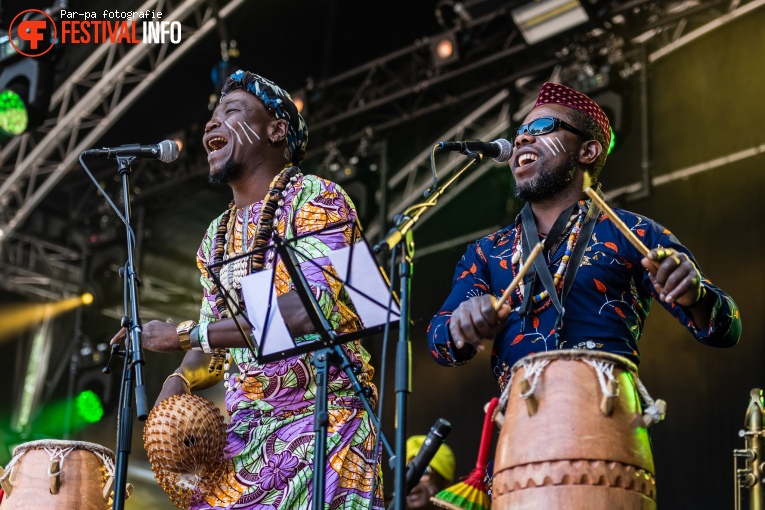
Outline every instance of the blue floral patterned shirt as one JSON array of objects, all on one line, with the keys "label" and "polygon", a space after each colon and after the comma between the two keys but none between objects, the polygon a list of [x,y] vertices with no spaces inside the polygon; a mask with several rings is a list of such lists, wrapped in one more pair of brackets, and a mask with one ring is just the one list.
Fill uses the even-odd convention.
[{"label": "blue floral patterned shirt", "polygon": [[[589,241],[574,281],[563,305],[565,311],[559,335],[554,334],[558,313],[548,297],[532,305],[530,314],[523,318],[518,314],[523,294],[517,289],[510,296],[511,313],[504,327],[494,340],[491,362],[493,372],[503,390],[513,363],[530,354],[557,349],[585,349],[605,351],[626,357],[637,364],[640,359],[638,344],[652,302],[658,295],[641,263],[642,255],[601,211]],[[453,366],[467,362],[475,353],[461,357],[454,347],[448,327],[452,312],[460,303],[474,296],[491,293],[498,299],[516,275],[521,262],[512,255],[517,251],[521,223],[519,214],[515,223],[470,245],[456,268],[452,290],[439,313],[432,319],[428,329],[428,341],[432,356],[442,365]],[[716,300],[709,323],[702,329],[696,327],[680,305],[659,302],[703,344],[718,347],[728,347],[737,344],[741,333],[741,323],[737,306],[732,298],[703,276],[703,286]],[[648,248],[661,246],[683,252],[696,263],[688,249],[681,244],[670,231],[649,218],[616,208],[615,213]],[[560,243],[548,259],[552,274],[557,270],[566,250],[566,239],[570,233],[570,226]],[[578,203],[581,211],[587,211],[589,200]]]}]

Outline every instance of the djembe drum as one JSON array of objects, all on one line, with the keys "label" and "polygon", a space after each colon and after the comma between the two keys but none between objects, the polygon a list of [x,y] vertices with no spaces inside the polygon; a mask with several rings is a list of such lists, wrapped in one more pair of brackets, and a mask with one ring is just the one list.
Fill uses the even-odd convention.
[{"label": "djembe drum", "polygon": [[38,440],[19,445],[14,449],[12,459],[0,476],[0,481],[5,492],[0,509],[5,510],[111,510],[113,499],[114,463],[115,456],[112,451],[100,445],[88,442],[55,440]]},{"label": "djembe drum", "polygon": [[225,444],[225,427],[223,418],[218,408],[210,401],[198,395],[177,395],[164,400],[152,409],[147,419],[144,430],[144,445],[156,480],[177,507],[185,509],[209,492],[213,491],[225,475],[225,463],[223,459],[223,451]]},{"label": "djembe drum", "polygon": [[[663,417],[664,402],[652,400],[638,379],[635,365],[621,356],[582,350],[558,350],[532,355],[519,361],[511,368],[511,378],[500,402],[506,409],[495,457],[492,510],[506,509],[521,510],[541,509],[594,510],[652,510],[656,508],[654,465],[646,426]],[[640,395],[648,405],[646,416],[641,413]]]}]

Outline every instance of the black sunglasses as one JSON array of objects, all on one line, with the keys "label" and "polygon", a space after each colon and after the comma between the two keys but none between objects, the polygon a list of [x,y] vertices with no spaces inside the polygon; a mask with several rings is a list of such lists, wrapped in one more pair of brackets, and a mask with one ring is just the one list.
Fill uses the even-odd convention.
[{"label": "black sunglasses", "polygon": [[551,132],[556,128],[561,127],[586,139],[589,137],[579,130],[567,123],[555,117],[540,117],[528,123],[520,126],[514,131],[514,139],[523,134],[527,133],[533,136],[543,135]]}]

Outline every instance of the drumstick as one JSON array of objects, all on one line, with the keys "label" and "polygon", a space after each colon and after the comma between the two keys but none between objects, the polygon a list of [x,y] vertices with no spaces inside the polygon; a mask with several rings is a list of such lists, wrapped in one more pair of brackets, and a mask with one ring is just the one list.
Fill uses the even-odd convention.
[{"label": "drumstick", "polygon": [[520,267],[517,275],[510,284],[498,301],[494,303],[494,307],[495,311],[498,311],[502,305],[509,297],[511,293],[520,283],[529,269],[533,264],[535,259],[541,251],[544,245],[544,242],[538,242],[532,250],[531,253],[525,263]]},{"label": "drumstick", "polygon": [[[643,256],[647,256],[649,250],[635,234],[630,229],[600,197],[591,187],[586,187],[584,191],[600,209],[607,213],[608,217],[614,224],[625,236],[631,243]],[[658,262],[651,260],[654,266],[658,267]]]}]

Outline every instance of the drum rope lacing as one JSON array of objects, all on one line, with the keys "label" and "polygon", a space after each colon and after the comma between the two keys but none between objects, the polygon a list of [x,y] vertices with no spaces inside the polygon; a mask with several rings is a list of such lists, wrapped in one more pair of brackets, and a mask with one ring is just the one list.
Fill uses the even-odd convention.
[{"label": "drum rope lacing", "polygon": [[604,361],[599,360],[583,359],[583,361],[593,367],[596,371],[599,383],[604,396],[612,398],[618,396],[618,385],[615,392],[611,392],[608,387],[607,380],[615,383],[615,379],[613,375],[614,364]]},{"label": "drum rope lacing", "polygon": [[647,405],[643,415],[646,427],[663,420],[666,414],[666,402],[661,399],[653,400],[647,390],[638,377],[634,377],[635,384],[639,393]]},{"label": "drum rope lacing", "polygon": [[11,473],[13,468],[19,459],[20,459],[24,452],[22,452],[15,455],[5,468],[5,472],[0,477],[0,482],[5,481],[9,477]]},{"label": "drum rope lacing", "polygon": [[[646,428],[665,419],[666,411],[666,402],[661,399],[654,400],[650,395],[636,373],[629,371],[632,376],[637,390],[646,406],[642,413]],[[527,399],[532,396],[538,383],[539,378],[550,360],[542,359],[535,360],[521,359],[520,362],[525,370],[527,380],[531,378],[531,383],[528,391],[520,393],[520,398]],[[618,396],[618,387],[616,393],[612,393],[608,390],[606,379],[614,381],[613,372],[614,364],[604,361],[582,359],[594,368],[598,375],[599,383],[605,396],[614,397]],[[506,410],[511,386],[516,371],[512,371],[500,398],[497,412],[502,413]]]},{"label": "drum rope lacing", "polygon": [[52,464],[49,466],[49,476],[56,476],[60,475],[63,469],[64,462],[66,458],[74,449],[74,447],[64,448],[63,449],[57,448],[52,448],[44,447],[45,451],[49,454],[49,458],[51,462],[58,458],[60,460],[59,465],[58,471],[54,473],[50,470],[53,466]]},{"label": "drum rope lacing", "polygon": [[[62,472],[65,459],[70,453],[76,449],[84,449],[96,455],[102,462],[110,478],[114,476],[114,464],[112,458],[95,448],[91,448],[81,442],[75,442],[75,446],[68,447],[64,448],[60,446],[44,446],[43,448],[49,455],[50,460],[60,459],[59,471],[54,473],[49,471],[49,476],[57,476]],[[0,477],[0,482],[4,481],[11,475],[13,468],[18,461],[31,447],[17,452],[5,468],[5,472]]]},{"label": "drum rope lacing", "polygon": [[[526,380],[531,379],[529,391],[521,392],[519,396],[523,399],[527,399],[533,395],[539,380],[539,379],[543,372],[545,367],[549,364],[550,360],[542,359],[535,360],[523,359],[521,361],[525,370]],[[498,407],[504,410],[509,398],[509,393],[515,373],[513,373],[510,378],[500,398]]]}]

